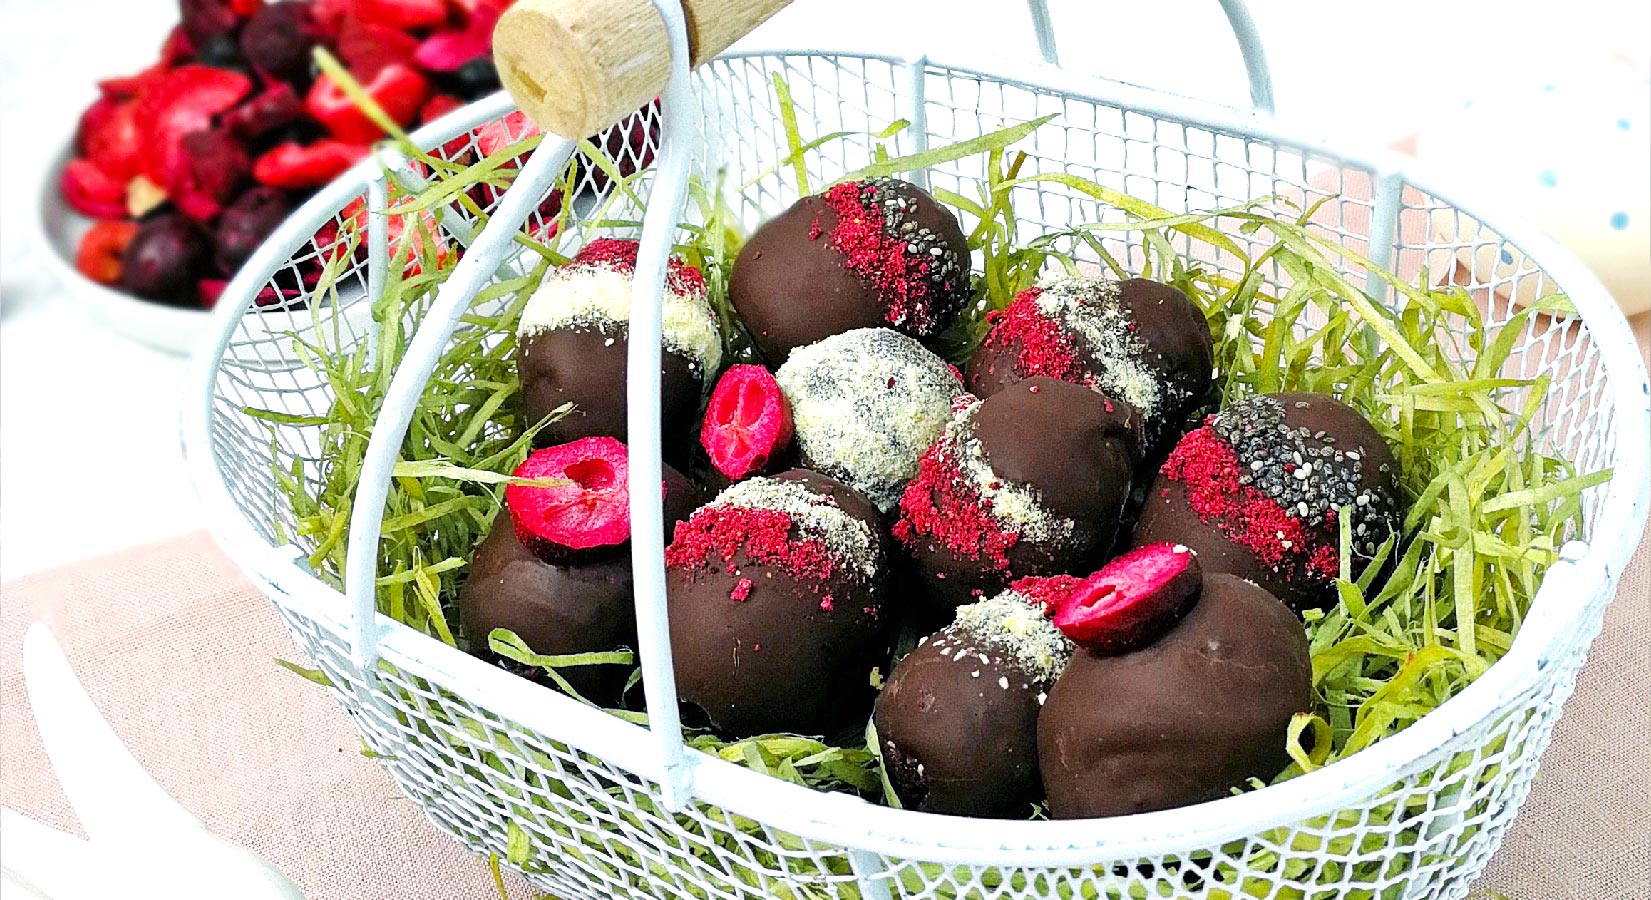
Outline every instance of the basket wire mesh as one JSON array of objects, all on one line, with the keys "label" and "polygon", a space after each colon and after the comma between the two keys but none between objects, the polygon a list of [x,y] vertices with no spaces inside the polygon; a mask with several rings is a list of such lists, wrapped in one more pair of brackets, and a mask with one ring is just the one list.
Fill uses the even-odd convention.
[{"label": "basket wire mesh", "polygon": [[[599,141],[619,165],[642,169],[666,154],[643,185],[726,170],[733,185],[772,168],[782,172],[729,199],[747,229],[797,198],[798,184],[780,165],[786,138],[769,85],[777,74],[789,83],[798,117],[818,132],[872,133],[900,117],[911,120],[899,150],[970,137],[1053,112],[1059,116],[1025,141],[1026,172],[1069,172],[1177,212],[1234,205],[1265,195],[1331,200],[1312,228],[1403,273],[1440,269],[1458,254],[1520,250],[1518,266],[1474,275],[1469,290],[1507,297],[1533,279],[1541,294],[1564,289],[1581,313],[1528,321],[1509,368],[1555,376],[1534,431],[1537,447],[1587,470],[1615,466],[1616,476],[1583,496],[1590,543],[1566,544],[1510,654],[1474,685],[1408,730],[1346,760],[1279,786],[1186,809],[1092,822],[977,822],[888,809],[841,795],[820,794],[684,750],[673,717],[655,716],[654,734],[538,687],[380,616],[360,614],[345,595],[370,603],[383,484],[358,496],[350,572],[359,580],[340,593],[302,568],[308,549],[270,472],[301,461],[311,476],[322,463],[316,426],[301,423],[333,403],[330,385],[304,365],[293,336],[370,346],[371,304],[388,259],[383,216],[372,214],[366,251],[350,259],[330,303],[280,303],[313,263],[330,259],[356,199],[379,211],[394,191],[418,190],[421,171],[407,158],[387,153],[321,192],[261,248],[223,297],[217,338],[196,359],[201,402],[185,419],[186,452],[220,540],[275,603],[286,625],[399,786],[438,826],[479,853],[530,847],[511,864],[557,898],[956,898],[1061,897],[1462,898],[1519,808],[1645,517],[1646,378],[1614,304],[1577,262],[1528,230],[1488,225],[1513,221],[1433,192],[1388,159],[1351,157],[1282,133],[1261,117],[1043,68],[997,72],[931,61],[812,51],[735,53],[674,77],[663,107],[642,110]],[[458,313],[479,288],[524,270],[506,249],[515,227],[540,234],[550,193],[573,143],[547,138],[508,192],[485,197],[489,229],[452,210],[431,223],[468,251],[449,282]],[[1046,181],[1013,188],[1025,232],[1122,216],[1086,196]],[[416,142],[449,159],[476,151],[478,132],[514,110],[501,95],[418,132]],[[648,646],[647,625],[663,626],[663,591],[637,580],[645,667],[652,656],[650,710],[673,698],[668,655]],[[592,168],[561,202],[609,205],[609,218],[641,220],[645,211]],[[871,143],[849,137],[809,157],[810,183],[826,184],[868,160]],[[661,271],[681,199],[653,205],[639,275]],[[975,159],[927,170],[927,184],[960,192],[983,176]],[[463,324],[434,316],[406,329],[434,352]],[[283,410],[299,418],[276,426],[246,414],[247,408]],[[1127,264],[1140,264],[1139,250],[1114,237],[1107,248]],[[631,452],[658,465],[658,433]],[[1507,322],[1512,304],[1492,302],[1490,324]],[[401,431],[381,426],[376,436],[398,447]],[[1231,259],[1200,261],[1235,274]],[[575,244],[589,224],[572,216]]]}]

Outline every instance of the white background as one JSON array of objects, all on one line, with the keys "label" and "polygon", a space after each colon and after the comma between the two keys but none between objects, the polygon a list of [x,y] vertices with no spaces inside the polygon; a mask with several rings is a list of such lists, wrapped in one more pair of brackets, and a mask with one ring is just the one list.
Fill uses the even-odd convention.
[{"label": "white background", "polygon": [[[41,168],[67,137],[99,78],[128,74],[149,65],[177,15],[175,0],[0,0],[0,356],[0,580],[183,532],[202,525],[181,467],[177,435],[185,362],[132,344],[69,309],[36,257],[44,251],[33,237]],[[1641,0],[1518,2],[1507,0],[1251,0],[1273,72],[1279,113],[1344,147],[1391,143],[1469,100],[1564,70],[1580,59],[1624,52],[1644,64],[1651,27],[1651,4]],[[1215,0],[1050,0],[1066,67],[1240,106],[1249,101],[1241,63]],[[764,27],[754,42],[771,46],[853,46],[904,53],[927,52],[995,59],[1036,54],[1020,0],[800,0]]]}]

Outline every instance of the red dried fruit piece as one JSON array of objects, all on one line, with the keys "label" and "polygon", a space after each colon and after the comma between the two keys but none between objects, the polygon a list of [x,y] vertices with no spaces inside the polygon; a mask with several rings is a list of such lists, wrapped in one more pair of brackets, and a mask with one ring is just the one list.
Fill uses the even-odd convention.
[{"label": "red dried fruit piece", "polygon": [[628,461],[626,445],[611,437],[589,437],[533,452],[513,473],[516,478],[557,479],[565,483],[557,486],[541,487],[513,484],[506,488],[505,499],[519,540],[545,559],[566,558],[569,552],[621,545],[630,538],[630,517],[628,501]]},{"label": "red dried fruit piece", "polygon": [[105,97],[93,103],[82,115],[76,137],[77,150],[111,178],[124,183],[142,170],[143,158],[143,140],[138,123],[135,102],[121,101]]},{"label": "red dried fruit piece", "polygon": [[1070,591],[1054,599],[1054,623],[1069,639],[1099,655],[1118,655],[1150,645],[1178,622],[1195,604],[1202,585],[1202,573],[1195,553],[1183,546],[1160,542],[1138,548],[1113,560],[1099,571],[1071,586]]},{"label": "red dried fruit piece", "polygon": [[243,18],[251,17],[262,9],[264,6],[263,0],[229,0],[230,8],[239,16]]},{"label": "red dried fruit piece", "polygon": [[792,412],[773,375],[763,366],[743,364],[731,367],[720,378],[711,396],[702,426],[701,442],[718,471],[735,480],[760,472],[776,461],[793,436]]},{"label": "red dried fruit piece", "polygon": [[[354,143],[371,142],[384,136],[384,131],[363,112],[329,76],[322,76],[315,81],[306,98],[305,105],[310,114],[339,140]],[[363,86],[366,92],[397,124],[405,126],[413,122],[429,93],[429,83],[418,71],[405,65],[391,64],[383,67]]]},{"label": "red dried fruit piece", "polygon": [[125,186],[122,182],[110,177],[93,163],[86,160],[76,159],[68,163],[61,176],[60,187],[65,199],[73,209],[82,214],[95,219],[118,219],[126,214]]},{"label": "red dried fruit piece", "polygon": [[122,269],[122,258],[126,248],[138,231],[137,223],[122,221],[98,221],[81,237],[74,262],[76,269],[92,281],[102,284],[112,285],[121,281]]},{"label": "red dried fruit piece", "polygon": [[300,121],[307,115],[303,103],[291,86],[283,82],[274,82],[263,91],[223,115],[220,120],[222,126],[241,141],[253,141],[267,134]]},{"label": "red dried fruit piece", "polygon": [[[407,275],[416,275],[423,271],[422,266],[427,256],[427,247],[434,243],[433,256],[437,266],[444,266],[456,253],[452,245],[440,237],[439,224],[433,211],[425,210],[417,214],[416,227],[408,232],[409,215],[389,216],[387,234],[390,259],[405,258]],[[358,197],[340,211],[340,217],[349,227],[349,231],[359,236],[355,250],[357,254],[364,254],[366,249],[367,209],[365,200]],[[340,238],[344,232],[335,225],[330,225],[317,236],[317,243],[322,246],[333,242],[335,251],[341,254],[349,245]]]},{"label": "red dried fruit piece", "polygon": [[470,14],[464,27],[458,30],[438,32],[420,43],[414,58],[419,65],[428,70],[439,72],[454,72],[472,60],[486,55],[491,52],[493,30],[503,11],[502,7],[489,5],[480,7]]},{"label": "red dried fruit piece", "polygon": [[244,59],[266,76],[282,81],[301,85],[309,78],[311,53],[321,34],[311,19],[309,4],[298,0],[283,0],[261,10],[246,23],[239,34],[238,45]]},{"label": "red dried fruit piece", "polygon": [[[422,123],[427,123],[439,118],[464,106],[464,101],[451,95],[438,93],[431,96],[422,107],[419,114],[418,121]],[[455,148],[462,146],[464,142],[462,137],[455,138],[453,144]]]},{"label": "red dried fruit piece", "polygon": [[180,27],[194,46],[201,46],[214,36],[233,31],[239,24],[242,17],[238,15],[228,0],[180,0],[181,23]]},{"label": "red dried fruit piece", "polygon": [[197,65],[187,65],[173,70],[146,89],[137,99],[136,113],[144,146],[143,172],[157,183],[165,184],[168,176],[177,166],[183,137],[191,132],[209,130],[216,116],[232,108],[252,91],[252,81],[238,72]]},{"label": "red dried fruit piece", "polygon": [[189,133],[183,137],[177,166],[170,174],[165,186],[172,201],[184,215],[201,222],[213,219],[222,211],[224,205],[236,196],[250,175],[251,161],[242,145],[222,129]]},{"label": "red dried fruit piece", "polygon": [[448,13],[446,0],[355,0],[353,7],[354,15],[364,22],[405,31],[436,26],[446,23]]},{"label": "red dried fruit piece", "polygon": [[339,58],[357,79],[369,81],[388,65],[414,65],[414,57],[419,45],[418,39],[397,29],[365,23],[353,18],[346,18],[340,23],[335,49]]},{"label": "red dried fruit piece", "polygon": [[354,144],[330,140],[321,140],[305,146],[292,142],[280,144],[258,157],[253,166],[253,177],[260,183],[274,187],[297,189],[320,187],[333,180],[369,153],[370,147],[364,144]]},{"label": "red dried fruit piece", "polygon": [[497,120],[491,121],[477,130],[475,140],[478,152],[485,158],[521,140],[541,133],[537,126],[528,119],[525,113],[518,110],[510,113]]},{"label": "red dried fruit piece", "polygon": [[211,278],[201,280],[197,283],[200,303],[203,308],[210,309],[214,308],[230,282],[226,279]]}]

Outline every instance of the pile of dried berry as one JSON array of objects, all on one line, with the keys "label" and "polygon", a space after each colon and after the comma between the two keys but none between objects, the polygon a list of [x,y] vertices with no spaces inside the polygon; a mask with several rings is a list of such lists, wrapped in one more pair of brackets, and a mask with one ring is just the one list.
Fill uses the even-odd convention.
[{"label": "pile of dried berry", "polygon": [[79,245],[75,266],[87,277],[151,300],[182,306],[212,306],[232,274],[305,197],[364,157],[383,132],[312,60],[317,47],[333,53],[378,105],[402,127],[425,123],[499,88],[490,48],[493,27],[509,0],[180,0],[182,22],[168,35],[156,64],[133,76],[100,82],[100,98],[82,115],[75,140],[75,157],[62,172],[62,193],[71,207],[96,221]]}]

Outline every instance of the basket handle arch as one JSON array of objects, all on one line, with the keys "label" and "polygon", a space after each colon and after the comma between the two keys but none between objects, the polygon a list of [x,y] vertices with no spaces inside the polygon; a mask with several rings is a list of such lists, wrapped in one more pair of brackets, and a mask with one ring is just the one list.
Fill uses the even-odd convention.
[{"label": "basket handle arch", "polygon": [[[627,355],[628,420],[631,478],[641,484],[662,482],[659,382],[636,374],[658,372],[661,364],[661,300],[668,257],[686,196],[693,137],[700,118],[689,75],[701,52],[714,56],[791,0],[609,0],[591,5],[575,0],[521,0],[501,22],[497,34],[515,56],[499,67],[526,83],[525,95],[512,94],[547,135],[443,286],[411,339],[389,387],[366,452],[351,516],[344,589],[351,611],[351,662],[362,673],[365,693],[376,680],[382,630],[395,624],[379,617],[376,604],[377,558],[385,501],[402,442],[435,363],[476,294],[489,283],[518,230],[552,186],[574,150],[573,135],[599,132],[657,95],[661,100],[661,138],[656,175],[645,214],[633,284]],[[662,765],[662,799],[667,809],[678,810],[692,799],[693,761],[682,739],[666,612],[662,497],[651,490],[631,493],[632,557],[640,658],[652,737]],[[599,81],[588,98],[542,90],[550,80],[533,75],[548,47],[588,60],[666,60],[663,91],[635,66],[611,79],[600,65],[590,70]],[[1270,76],[1244,0],[1219,0],[1240,43],[1256,107],[1271,110]],[[618,31],[631,35],[624,47],[534,43],[515,34],[518,30],[544,31],[548,16],[571,16],[553,23],[571,35],[589,35],[606,18],[628,23]],[[1059,64],[1045,0],[1027,0],[1044,61]],[[382,251],[388,225],[380,196],[368,221],[370,245]],[[371,253],[372,283],[381,284],[386,253]],[[699,47],[690,40],[690,13],[698,29]],[[657,19],[652,30],[637,14],[638,8]],[[708,27],[718,14],[729,17],[720,28]]]}]

